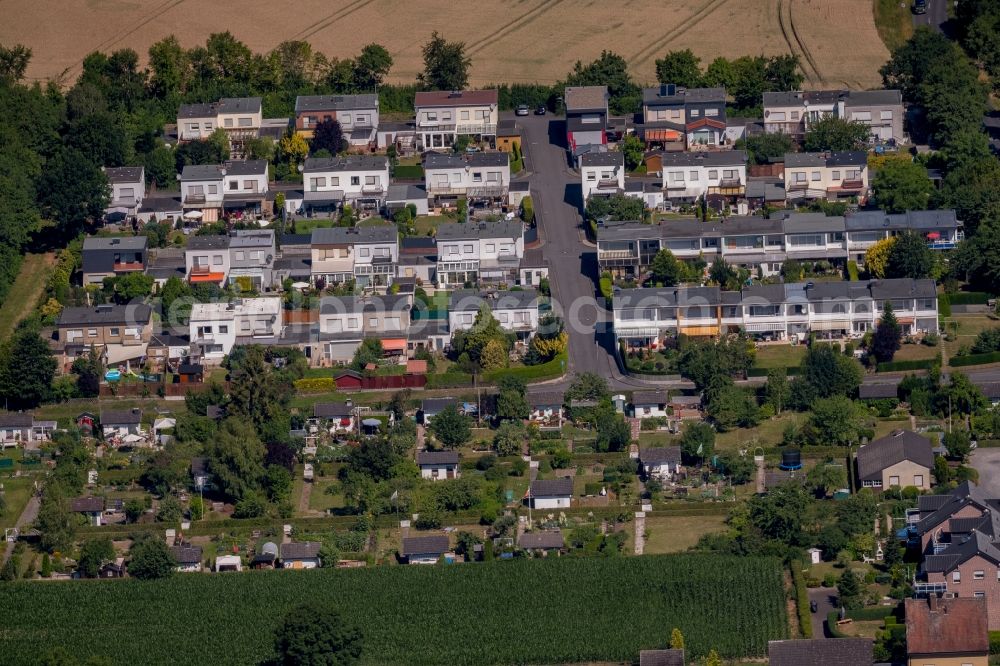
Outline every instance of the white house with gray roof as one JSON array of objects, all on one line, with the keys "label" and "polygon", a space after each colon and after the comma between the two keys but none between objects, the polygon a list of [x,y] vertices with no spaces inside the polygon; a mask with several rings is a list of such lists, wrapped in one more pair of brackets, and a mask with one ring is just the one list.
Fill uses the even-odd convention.
[{"label": "white house with gray roof", "polygon": [[637,349],[658,348],[665,338],[681,334],[692,336],[716,336],[720,334],[742,332],[757,338],[779,340],[792,338],[805,339],[811,332],[825,338],[859,337],[877,325],[885,303],[891,304],[905,335],[938,331],[937,295],[934,280],[893,279],[858,282],[809,282],[749,286],[738,292],[723,291],[716,287],[645,288],[621,290],[615,294],[613,303],[615,336],[626,348]]},{"label": "white house with gray roof", "polygon": [[224,214],[238,214],[242,213],[261,214],[268,190],[268,164],[266,160],[233,160],[220,165],[186,165],[180,176],[182,204],[185,212],[198,211],[202,213],[201,222],[215,222]]},{"label": "white house with gray roof", "polygon": [[533,288],[521,291],[480,292],[472,290],[461,290],[453,292],[449,299],[448,315],[450,332],[463,331],[471,329],[479,312],[484,305],[488,307],[503,329],[516,334],[519,340],[530,339],[538,330],[538,294]]},{"label": "white house with gray roof", "polygon": [[505,201],[510,187],[510,175],[509,154],[505,152],[480,152],[465,154],[427,152],[424,157],[423,165],[428,198],[438,204],[455,203],[459,197],[465,197],[470,200]]},{"label": "white house with gray roof", "polygon": [[380,339],[386,354],[406,354],[412,302],[412,295],[387,294],[370,296],[323,297],[320,302],[318,326],[318,339],[312,343],[317,347],[311,357],[327,365],[349,362],[364,338]]},{"label": "white house with gray roof", "polygon": [[872,142],[886,142],[893,140],[900,143],[906,140],[903,127],[904,110],[901,91],[881,89],[866,91],[832,90],[812,91],[764,92],[763,97],[765,131],[771,133],[786,133],[800,140],[816,122],[826,117],[836,117],[844,120],[863,123],[870,128]]},{"label": "white house with gray roof", "polygon": [[516,281],[520,262],[524,255],[523,225],[519,220],[490,222],[448,223],[439,225],[436,236],[438,253],[436,273],[439,287],[477,281],[488,282]]},{"label": "white house with gray roof", "polygon": [[84,238],[82,253],[83,285],[98,285],[103,283],[104,278],[145,270],[148,240],[146,236],[90,237]]},{"label": "white house with gray roof", "polygon": [[869,188],[869,171],[867,161],[867,153],[860,151],[786,153],[784,160],[784,180],[787,200],[794,201],[817,199],[834,199],[866,196]]},{"label": "white house with gray roof", "polygon": [[744,196],[747,180],[747,153],[741,149],[730,151],[700,152],[664,152],[656,154],[656,160],[647,156],[647,164],[657,164],[665,198],[673,202],[693,202],[702,197],[715,195],[731,198]]},{"label": "white house with gray roof", "polygon": [[583,201],[586,202],[592,195],[607,196],[622,193],[625,188],[625,172],[624,155],[619,152],[590,152],[580,156],[579,163]]},{"label": "white house with gray roof", "polygon": [[111,188],[111,199],[105,211],[105,215],[119,214],[129,216],[133,216],[137,214],[145,196],[145,188],[144,167],[140,166],[132,167],[111,167],[103,169]]},{"label": "white house with gray roof", "polygon": [[331,212],[345,204],[364,210],[379,210],[384,204],[390,180],[388,158],[380,155],[351,155],[343,157],[323,158],[309,158],[305,161],[303,174],[304,206],[307,212],[314,213]]},{"label": "white house with gray roof", "polygon": [[226,132],[230,140],[231,153],[241,154],[244,143],[247,139],[258,137],[263,124],[262,109],[262,97],[246,97],[244,98],[222,98],[218,102],[206,103],[183,104],[179,107],[177,121],[177,137],[180,142],[199,140],[205,140],[220,128]]},{"label": "white house with gray roof", "polygon": [[377,94],[359,94],[355,95],[325,95],[297,96],[295,107],[295,125],[296,131],[311,139],[316,125],[325,120],[336,120],[340,125],[345,138],[352,147],[365,147],[374,143],[379,122],[379,100]]},{"label": "white house with gray roof", "polygon": [[386,286],[392,282],[399,258],[398,232],[394,225],[382,225],[350,228],[340,227],[314,229],[311,238],[311,252],[312,256],[311,275],[314,283],[321,280],[327,284],[356,280],[360,285]]}]

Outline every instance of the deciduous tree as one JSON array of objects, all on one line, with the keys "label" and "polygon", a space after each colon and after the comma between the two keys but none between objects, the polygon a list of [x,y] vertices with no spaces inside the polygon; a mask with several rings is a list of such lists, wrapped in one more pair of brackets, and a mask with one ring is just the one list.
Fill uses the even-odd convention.
[{"label": "deciduous tree", "polygon": [[290,610],[275,630],[275,661],[278,666],[352,666],[359,663],[363,650],[363,638],[360,629],[344,620],[338,611],[326,604],[311,600]]},{"label": "deciduous tree", "polygon": [[468,83],[468,71],[472,60],[466,56],[464,42],[449,42],[435,30],[429,42],[422,47],[424,69],[418,76],[418,80],[425,89],[432,90],[464,90]]},{"label": "deciduous tree", "polygon": [[448,405],[432,418],[430,430],[445,448],[453,449],[462,445],[471,439],[471,418],[459,413],[456,405]]},{"label": "deciduous tree", "polygon": [[672,84],[692,88],[699,87],[702,82],[702,74],[700,66],[700,59],[689,49],[668,52],[663,58],[655,61],[657,81],[661,84]]},{"label": "deciduous tree", "polygon": [[879,207],[889,213],[901,213],[912,210],[923,210],[928,207],[934,187],[928,177],[927,170],[922,164],[906,159],[894,159],[887,161],[876,173],[872,181],[872,188]]},{"label": "deciduous tree", "polygon": [[173,575],[177,562],[169,550],[164,540],[151,535],[143,535],[135,541],[129,552],[128,572],[130,576],[142,580],[167,578]]},{"label": "deciduous tree", "polygon": [[811,124],[805,135],[804,142],[805,150],[810,152],[829,151],[851,151],[863,149],[866,145],[871,132],[867,125],[859,121],[851,121],[830,115],[823,118]]}]

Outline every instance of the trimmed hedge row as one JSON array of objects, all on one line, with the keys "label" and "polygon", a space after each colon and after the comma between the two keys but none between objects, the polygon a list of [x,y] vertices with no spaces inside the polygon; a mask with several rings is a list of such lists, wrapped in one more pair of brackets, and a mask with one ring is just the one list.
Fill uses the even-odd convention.
[{"label": "trimmed hedge row", "polygon": [[564,371],[567,358],[567,351],[563,351],[548,361],[539,365],[510,368],[504,368],[488,372],[484,376],[484,381],[488,383],[495,383],[499,381],[500,377],[513,376],[528,382],[551,379],[561,376]]},{"label": "trimmed hedge row", "polygon": [[989,655],[996,655],[1000,654],[1000,631],[989,631]]},{"label": "trimmed hedge row", "polygon": [[424,171],[421,165],[398,165],[394,168],[393,177],[397,179],[406,179],[419,180],[424,178]]},{"label": "trimmed hedge row", "polygon": [[949,365],[956,367],[987,364],[1000,362],[1000,351],[992,352],[977,354],[973,354],[962,356],[957,356],[950,359]]},{"label": "trimmed hedge row", "polygon": [[936,358],[932,359],[925,359],[887,362],[879,363],[877,367],[877,372],[903,371],[929,369],[939,364],[939,359]]},{"label": "trimmed hedge row", "polygon": [[951,302],[949,294],[941,294],[938,298],[938,304],[939,318],[944,317],[950,317],[952,313],[951,310]]},{"label": "trimmed hedge row", "polygon": [[951,305],[986,305],[992,296],[985,292],[955,292],[957,293],[947,295],[948,300]]},{"label": "trimmed hedge row", "polygon": [[793,560],[790,564],[793,586],[795,591],[796,605],[800,636],[808,639],[812,639],[812,621],[808,591],[803,573],[803,565],[801,561],[797,560]]},{"label": "trimmed hedge row", "polygon": [[766,377],[771,369],[784,369],[786,376],[795,376],[799,374],[800,370],[800,366],[790,366],[783,368],[773,368],[751,367],[747,372],[747,377]]},{"label": "trimmed hedge row", "polygon": [[886,617],[891,617],[895,618],[895,613],[898,607],[878,606],[879,607],[850,610],[846,611],[846,616],[851,619],[858,621],[884,621]]},{"label": "trimmed hedge row", "polygon": [[601,277],[599,281],[600,292],[607,302],[608,306],[612,306],[613,294],[613,287],[612,280],[609,278]]}]

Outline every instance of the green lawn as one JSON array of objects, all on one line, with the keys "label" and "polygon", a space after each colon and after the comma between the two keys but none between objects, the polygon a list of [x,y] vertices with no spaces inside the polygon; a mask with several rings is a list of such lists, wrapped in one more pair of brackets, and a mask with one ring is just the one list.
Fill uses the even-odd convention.
[{"label": "green lawn", "polygon": [[893,361],[921,360],[939,358],[941,353],[940,346],[933,347],[921,344],[904,344],[896,353],[893,358]]},{"label": "green lawn", "polygon": [[973,315],[958,315],[948,318],[943,325],[944,331],[954,339],[950,341],[943,341],[948,358],[957,354],[960,348],[964,346],[971,346],[980,332],[986,330],[1000,327],[1000,320],[993,319],[983,313]]},{"label": "green lawn", "polygon": [[807,351],[807,345],[773,344],[757,346],[754,367],[767,368],[783,368],[799,366]]},{"label": "green lawn", "polygon": [[0,309],[0,338],[6,338],[12,333],[19,322],[32,312],[42,295],[45,287],[54,256],[50,254],[29,254],[24,257],[20,270]]},{"label": "green lawn", "polygon": [[807,418],[809,414],[797,414],[789,412],[784,412],[780,416],[762,421],[757,427],[749,429],[739,429],[717,434],[716,440],[716,452],[735,451],[741,448],[752,448],[756,446],[767,447],[778,446],[781,442],[784,431],[789,423],[801,423]]},{"label": "green lawn", "polygon": [[702,535],[725,531],[725,515],[711,516],[713,515],[702,516],[650,517],[646,518],[646,540],[644,554],[650,555],[683,552],[694,546]]},{"label": "green lawn", "polygon": [[455,221],[451,218],[443,215],[424,215],[422,216],[417,216],[413,224],[417,236],[425,236],[429,235],[436,230],[439,224]]},{"label": "green lawn", "polygon": [[32,491],[33,477],[27,476],[13,478],[7,478],[0,480],[3,486],[3,491],[7,509],[0,515],[0,530],[14,526],[31,497]]},{"label": "green lawn", "polygon": [[876,27],[880,37],[890,52],[894,50],[912,36],[914,28],[910,10],[911,2],[907,0],[874,0],[874,12]]},{"label": "green lawn", "polygon": [[294,222],[294,232],[297,234],[309,234],[314,228],[326,228],[334,226],[334,220],[329,218],[312,218],[310,219],[296,219]]}]

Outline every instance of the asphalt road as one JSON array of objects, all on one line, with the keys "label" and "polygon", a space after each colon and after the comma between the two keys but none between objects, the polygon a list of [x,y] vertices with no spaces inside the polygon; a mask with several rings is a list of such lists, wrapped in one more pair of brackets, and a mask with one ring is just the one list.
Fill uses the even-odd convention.
[{"label": "asphalt road", "polygon": [[[607,310],[597,296],[596,280],[598,273],[595,246],[586,242],[581,213],[581,189],[579,175],[571,169],[565,147],[565,124],[562,118],[547,116],[519,117],[527,169],[530,174],[530,189],[543,245],[542,252],[548,264],[554,306],[564,321],[570,338],[567,374],[589,372],[607,377],[613,390],[658,386],[690,387],[690,381],[649,383],[620,374],[614,352],[614,337]],[[565,379],[542,386],[539,390],[563,389],[570,382]]]},{"label": "asphalt road", "polygon": [[929,26],[939,32],[943,32],[943,26],[947,19],[947,3],[952,0],[928,0],[927,10],[925,14],[913,14],[913,22],[915,27],[924,26]]}]

